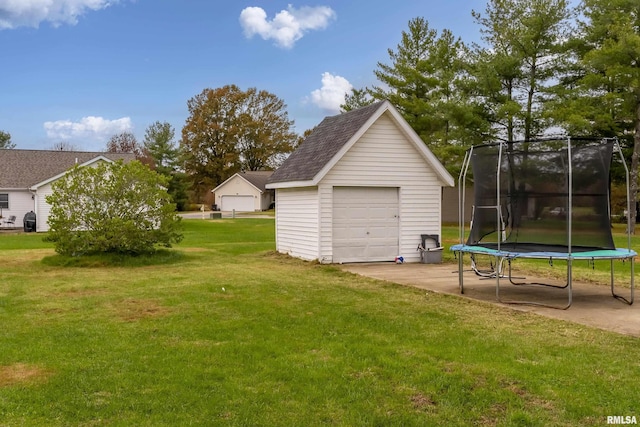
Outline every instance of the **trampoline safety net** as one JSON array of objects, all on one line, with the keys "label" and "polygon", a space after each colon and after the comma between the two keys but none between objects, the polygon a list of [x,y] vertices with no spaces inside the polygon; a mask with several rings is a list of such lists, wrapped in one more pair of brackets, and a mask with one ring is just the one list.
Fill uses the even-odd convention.
[{"label": "trampoline safety net", "polygon": [[577,252],[598,249],[615,249],[611,232],[611,222],[609,206],[610,188],[609,172],[615,141],[601,140],[556,139],[522,142],[492,144],[473,147],[470,159],[474,181],[474,210],[467,245],[497,246],[499,241],[501,249],[518,252],[527,252],[551,249],[556,246],[563,252],[570,245],[572,251]]}]

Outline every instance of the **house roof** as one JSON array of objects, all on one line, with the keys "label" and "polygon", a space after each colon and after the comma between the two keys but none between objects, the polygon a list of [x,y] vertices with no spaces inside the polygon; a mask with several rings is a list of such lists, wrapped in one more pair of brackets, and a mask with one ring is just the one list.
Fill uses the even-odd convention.
[{"label": "house roof", "polygon": [[273,174],[267,182],[269,188],[312,185],[316,185],[324,176],[356,142],[382,114],[388,113],[409,141],[413,143],[426,162],[430,164],[440,179],[445,185],[454,186],[455,182],[453,178],[406,121],[388,101],[380,101],[370,105],[338,115],[325,118]]},{"label": "house roof", "polygon": [[7,189],[26,189],[65,172],[76,164],[83,164],[100,157],[115,161],[119,160],[128,161],[134,160],[135,156],[131,153],[110,153],[71,151],[42,150],[0,149],[0,188]]},{"label": "house roof", "polygon": [[268,180],[274,172],[272,171],[246,171],[237,174],[242,177],[248,181],[253,185],[260,190],[264,192],[266,189],[266,184]]},{"label": "house roof", "polygon": [[275,172],[271,171],[245,171],[234,174],[226,180],[221,184],[211,191],[215,192],[236,176],[237,176],[245,180],[262,192],[266,190],[267,181],[271,175]]}]

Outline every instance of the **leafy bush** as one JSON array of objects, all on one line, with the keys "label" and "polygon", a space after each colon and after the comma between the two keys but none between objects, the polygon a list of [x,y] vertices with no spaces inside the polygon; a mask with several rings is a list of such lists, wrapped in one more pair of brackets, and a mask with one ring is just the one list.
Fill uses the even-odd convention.
[{"label": "leafy bush", "polygon": [[59,254],[74,256],[99,253],[122,253],[137,254],[153,252],[158,245],[168,247],[182,239],[180,228],[180,220],[166,190],[167,178],[156,173],[136,160],[125,164],[121,162],[112,163],[102,162],[92,167],[75,167],[53,184],[53,194],[46,197],[46,201],[52,206],[48,222],[50,229],[47,240],[54,242],[55,249]]}]

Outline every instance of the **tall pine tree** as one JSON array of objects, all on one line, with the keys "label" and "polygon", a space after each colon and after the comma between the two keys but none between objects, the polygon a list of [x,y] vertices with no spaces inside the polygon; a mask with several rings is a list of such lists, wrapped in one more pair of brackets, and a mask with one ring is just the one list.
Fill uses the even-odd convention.
[{"label": "tall pine tree", "polygon": [[[598,136],[617,137],[631,150],[630,186],[631,212],[637,201],[640,155],[640,6],[637,0],[583,0],[583,13],[578,32],[571,43],[577,62],[576,67],[563,79],[562,92],[565,96],[556,113],[558,120],[575,133]],[[632,214],[632,226],[630,230],[635,231],[635,218]]]},{"label": "tall pine tree", "polygon": [[477,120],[477,107],[470,102],[466,88],[467,73],[463,59],[466,55],[466,46],[448,30],[443,30],[440,34],[434,29],[430,28],[428,21],[423,18],[416,18],[409,21],[408,30],[402,32],[401,39],[396,50],[388,49],[390,64],[379,62],[374,74],[383,85],[373,87],[369,92],[376,99],[387,99],[394,105],[411,126],[451,173],[456,174],[461,164],[461,155],[467,147],[480,141],[483,121]]},{"label": "tall pine tree", "polygon": [[567,39],[571,12],[566,0],[490,0],[483,15],[475,10],[472,15],[480,26],[484,45],[476,47],[474,54],[475,63],[473,68],[477,83],[479,97],[488,113],[496,136],[507,141],[524,138],[528,140],[542,135],[548,130],[551,124],[547,117],[545,106],[549,99],[554,80],[559,77],[566,62],[562,43]]}]

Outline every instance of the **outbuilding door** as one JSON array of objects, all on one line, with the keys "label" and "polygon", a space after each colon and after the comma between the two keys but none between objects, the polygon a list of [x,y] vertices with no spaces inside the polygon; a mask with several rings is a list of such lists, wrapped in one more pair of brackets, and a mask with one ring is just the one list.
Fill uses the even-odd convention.
[{"label": "outbuilding door", "polygon": [[220,210],[225,211],[249,212],[253,212],[255,210],[254,205],[254,196],[248,195],[223,195],[221,198],[221,205]]},{"label": "outbuilding door", "polygon": [[398,254],[399,242],[399,201],[398,188],[376,187],[333,187],[333,263],[348,262],[393,261]]}]

